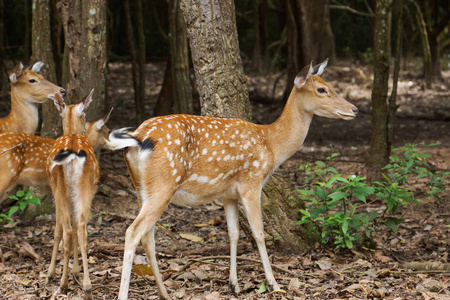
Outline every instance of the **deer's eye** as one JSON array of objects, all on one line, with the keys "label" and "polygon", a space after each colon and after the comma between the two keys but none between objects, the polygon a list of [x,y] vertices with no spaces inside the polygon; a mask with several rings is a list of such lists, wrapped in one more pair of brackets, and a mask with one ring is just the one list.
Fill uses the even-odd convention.
[{"label": "deer's eye", "polygon": [[326,90],[323,88],[319,88],[318,87],[317,92],[323,94],[321,93],[326,93]]},{"label": "deer's eye", "polygon": [[35,83],[38,82],[34,79],[31,79],[30,78],[29,83]]}]

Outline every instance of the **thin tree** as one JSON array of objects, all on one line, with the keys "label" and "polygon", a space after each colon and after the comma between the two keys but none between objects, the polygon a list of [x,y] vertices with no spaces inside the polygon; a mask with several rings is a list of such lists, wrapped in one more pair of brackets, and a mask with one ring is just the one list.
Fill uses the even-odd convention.
[{"label": "thin tree", "polygon": [[371,143],[369,154],[369,162],[375,172],[373,175],[378,176],[376,171],[381,169],[388,161],[390,152],[390,148],[388,144],[388,120],[389,106],[387,100],[389,73],[390,51],[388,48],[388,41],[387,36],[389,35],[387,17],[388,19],[389,0],[377,0],[376,3],[374,35],[374,76],[372,94],[372,120]]}]

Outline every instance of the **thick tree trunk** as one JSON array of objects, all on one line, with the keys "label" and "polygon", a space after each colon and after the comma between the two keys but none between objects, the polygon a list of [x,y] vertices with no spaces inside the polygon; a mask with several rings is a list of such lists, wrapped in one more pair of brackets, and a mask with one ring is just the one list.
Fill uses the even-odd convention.
[{"label": "thick tree trunk", "polygon": [[246,82],[243,70],[239,49],[235,19],[234,3],[230,0],[220,1],[202,2],[194,0],[182,0],[181,5],[187,25],[189,39],[197,86],[199,92],[202,115],[233,117],[244,119],[249,119],[251,115]]},{"label": "thick tree trunk", "polygon": [[[240,58],[235,19],[234,2],[230,0],[206,2],[195,0],[182,0],[182,5],[188,29],[188,33],[196,78],[202,109],[202,114],[225,117],[232,117],[247,120],[251,120],[251,114],[246,83]],[[290,194],[291,189],[285,180],[279,177],[270,178],[264,189],[261,197],[263,218],[266,225],[265,228],[269,241],[277,240],[277,246],[284,250],[299,253],[306,251],[316,239],[317,235],[314,229],[303,226],[295,226],[294,222],[300,218],[296,213],[301,203],[297,203],[298,199]],[[250,239],[251,234],[242,218],[243,214],[241,210],[241,227]]]},{"label": "thick tree trunk", "polygon": [[192,92],[189,70],[189,60],[187,34],[187,29],[180,6],[180,0],[170,0],[169,5],[170,42],[170,56],[171,64],[170,64],[172,76],[173,104],[173,113],[181,113],[192,114],[194,113]]},{"label": "thick tree trunk", "polygon": [[105,81],[107,58],[106,47],[106,0],[63,0],[59,4],[62,14],[66,45],[65,49],[68,56],[69,63],[63,65],[69,67],[66,88],[68,95],[66,100],[69,104],[77,101],[89,93],[91,89],[95,88],[94,99],[87,112],[87,116],[89,120],[95,120],[101,117],[105,111],[106,93],[106,88]]},{"label": "thick tree trunk", "polygon": [[369,162],[374,171],[373,176],[378,176],[379,170],[388,162],[390,151],[387,143],[388,139],[388,130],[387,126],[388,122],[388,112],[389,108],[387,102],[388,83],[389,75],[390,49],[386,48],[388,44],[387,39],[388,32],[387,15],[389,0],[377,0],[376,5],[374,39],[374,77],[372,95],[372,121],[371,144],[369,152]]},{"label": "thick tree trunk", "polygon": [[[32,0],[32,29],[31,46],[32,54],[31,63],[41,60],[45,61],[44,67],[42,68],[40,73],[48,80],[52,82],[57,82],[57,78],[55,68],[51,38],[50,15],[50,0]],[[49,190],[41,187],[30,187],[34,196],[42,200],[40,206],[32,204],[29,205],[24,213],[20,219],[25,222],[31,222],[36,216],[52,212],[54,207],[53,202],[53,198]],[[53,101],[48,101],[42,105],[42,121],[41,136],[55,138],[61,134],[61,119],[55,108]]]},{"label": "thick tree trunk", "polygon": [[[32,63],[41,60],[46,61],[41,72],[46,78],[48,80],[55,83],[57,82],[56,70],[54,60],[51,36],[50,15],[50,0],[33,0],[32,5],[32,26],[34,29],[32,32]],[[61,125],[61,119],[52,101],[48,101],[42,105],[42,121],[41,136],[55,138],[62,134]]]}]

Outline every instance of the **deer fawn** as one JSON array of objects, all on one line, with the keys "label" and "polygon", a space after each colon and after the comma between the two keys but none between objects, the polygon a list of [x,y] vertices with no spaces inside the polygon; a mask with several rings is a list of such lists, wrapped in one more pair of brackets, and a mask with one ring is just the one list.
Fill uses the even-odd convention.
[{"label": "deer fawn", "polygon": [[133,133],[123,128],[112,132],[108,144],[112,150],[126,148],[125,157],[130,175],[137,192],[141,208],[137,217],[126,231],[124,257],[119,299],[127,299],[133,259],[139,240],[143,244],[156,280],[161,298],[168,298],[157,264],[155,253],[154,225],[170,202],[192,205],[207,203],[219,198],[223,200],[229,234],[231,263],[230,270],[230,286],[233,292],[239,293],[236,266],[236,254],[239,235],[238,218],[238,200],[241,200],[261,257],[270,290],[280,290],[274,277],[265,246],[263,226],[260,204],[260,196],[263,185],[271,173],[282,163],[294,154],[302,146],[314,114],[330,118],[355,119],[358,109],[338,95],[329,84],[319,77],[327,66],[327,59],[321,65],[305,67],[297,76],[294,87],[280,118],[271,125],[258,125],[237,119],[184,115],[175,115],[153,118],[143,122]]},{"label": "deer fawn", "polygon": [[52,257],[48,272],[48,282],[55,273],[55,266],[59,243],[63,240],[64,249],[63,272],[60,284],[61,289],[65,291],[68,286],[68,267],[70,251],[73,243],[74,266],[73,271],[74,275],[78,275],[80,270],[78,263],[78,245],[80,245],[83,267],[83,286],[86,299],[91,299],[91,283],[89,277],[87,254],[87,233],[86,228],[89,218],[92,199],[96,191],[99,178],[99,167],[92,145],[86,137],[82,136],[85,126],[85,110],[92,100],[93,89],[79,104],[66,106],[58,94],[55,98],[55,103],[62,117],[64,134],[56,140],[47,159],[46,166],[51,188],[55,199],[56,215],[56,224]]},{"label": "deer fawn", "polygon": [[42,61],[38,61],[32,66],[24,70],[21,63],[13,70],[9,77],[11,85],[11,109],[9,114],[4,118],[0,118],[0,133],[9,132],[21,132],[31,134],[35,133],[38,125],[39,118],[37,104],[46,102],[48,98],[53,100],[55,93],[65,97],[66,90],[48,81],[41,75],[37,74],[45,63]]},{"label": "deer fawn", "polygon": [[[44,186],[49,187],[50,183],[46,174],[46,161],[56,140],[24,133],[5,133],[0,135],[0,171],[0,175],[0,196],[10,189],[19,184],[30,186]],[[93,148],[106,148],[106,141],[109,136],[109,130],[105,125],[109,118],[112,109],[109,113],[97,121],[92,123],[86,123],[85,134],[86,138],[91,142]]]}]

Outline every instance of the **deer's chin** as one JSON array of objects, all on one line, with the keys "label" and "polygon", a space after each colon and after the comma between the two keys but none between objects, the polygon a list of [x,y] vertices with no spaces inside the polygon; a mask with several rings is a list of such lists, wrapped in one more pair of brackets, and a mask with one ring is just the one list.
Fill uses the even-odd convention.
[{"label": "deer's chin", "polygon": [[356,116],[356,115],[352,113],[352,114],[343,113],[341,112],[337,112],[337,114],[341,119],[348,120],[353,120]]}]

